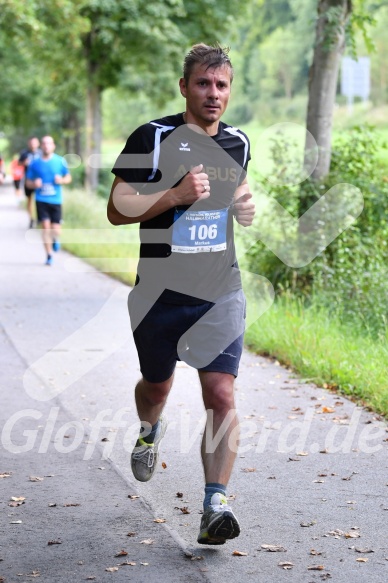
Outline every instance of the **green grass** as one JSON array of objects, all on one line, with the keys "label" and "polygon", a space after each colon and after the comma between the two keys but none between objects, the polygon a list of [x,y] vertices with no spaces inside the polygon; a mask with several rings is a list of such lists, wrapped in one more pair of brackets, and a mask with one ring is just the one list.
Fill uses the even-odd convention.
[{"label": "green grass", "polygon": [[66,189],[64,200],[64,218],[63,231],[61,239],[63,247],[75,255],[84,259],[99,270],[108,274],[130,285],[134,285],[138,253],[138,225],[118,226],[112,226],[106,217],[106,201],[96,196],[86,194],[84,190]]},{"label": "green grass", "polygon": [[386,340],[377,341],[330,317],[324,309],[313,306],[304,309],[300,301],[288,298],[277,298],[273,306],[253,325],[247,330],[245,342],[251,350],[259,354],[272,356],[291,367],[304,378],[319,385],[334,389],[388,417],[388,345]]}]

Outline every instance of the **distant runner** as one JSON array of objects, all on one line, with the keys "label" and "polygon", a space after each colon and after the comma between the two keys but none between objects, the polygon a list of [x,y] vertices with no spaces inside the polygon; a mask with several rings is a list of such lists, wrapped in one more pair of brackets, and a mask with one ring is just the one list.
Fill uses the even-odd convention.
[{"label": "distant runner", "polygon": [[22,194],[21,186],[21,182],[24,176],[25,168],[24,164],[20,163],[18,158],[20,157],[16,154],[13,159],[10,165],[10,172],[12,176],[15,190],[15,195],[20,198]]},{"label": "distant runner", "polygon": [[59,251],[60,247],[60,243],[59,239],[61,231],[62,209],[62,185],[70,183],[72,179],[67,166],[65,159],[54,153],[55,145],[53,138],[50,136],[44,136],[41,141],[42,151],[42,156],[32,161],[28,167],[26,179],[26,184],[28,188],[35,191],[35,196],[38,221],[42,226],[43,230],[43,242],[47,254],[46,265],[51,265],[53,260],[52,251]]},{"label": "distant runner", "polygon": [[[39,147],[40,145],[38,137],[33,136],[28,139],[28,148],[21,152],[19,158],[19,162],[24,165],[25,171],[25,175],[28,168],[32,161],[40,157],[42,152]],[[34,228],[33,207],[33,201],[34,189],[29,188],[25,181],[24,188],[25,194],[27,198],[27,210],[29,217],[29,228]]]}]

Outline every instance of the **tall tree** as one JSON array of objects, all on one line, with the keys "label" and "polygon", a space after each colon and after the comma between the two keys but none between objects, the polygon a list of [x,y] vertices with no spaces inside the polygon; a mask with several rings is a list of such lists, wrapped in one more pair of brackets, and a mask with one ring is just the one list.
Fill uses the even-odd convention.
[{"label": "tall tree", "polygon": [[[369,27],[374,26],[376,22],[365,0],[318,0],[318,15],[316,25],[316,36],[313,60],[310,70],[309,81],[309,94],[307,114],[307,129],[314,138],[318,146],[319,152],[318,163],[312,175],[312,180],[319,180],[325,177],[330,170],[332,123],[333,112],[341,58],[347,45],[351,56],[357,59],[356,48],[356,30],[361,31],[364,43],[369,53],[374,50],[374,44],[369,32]],[[305,165],[309,165],[312,144],[309,133],[307,133],[305,151]]]},{"label": "tall tree", "polygon": [[[235,6],[234,0],[149,0],[145,2],[141,0],[82,0],[77,2],[79,13],[90,22],[88,30],[82,37],[83,54],[87,78],[86,155],[86,161],[93,154],[99,155],[101,150],[101,99],[103,90],[118,84],[121,72],[131,70],[137,73],[145,71],[154,77],[154,86],[159,88],[161,96],[166,91],[165,82],[172,70],[176,69],[182,56],[182,48],[203,39],[207,42],[216,41],[231,24],[231,16]],[[98,183],[98,168],[87,165],[86,172],[86,185],[88,189],[95,190]],[[240,2],[239,11],[243,8],[247,0]]]},{"label": "tall tree", "polygon": [[[183,50],[193,42],[205,41],[209,43],[220,39],[221,35],[232,26],[236,3],[231,0],[116,0],[30,0],[26,3],[22,0],[1,0],[0,23],[4,22],[11,31],[9,36],[16,52],[24,46],[28,48],[33,62],[41,66],[41,76],[44,80],[44,95],[61,113],[62,121],[67,127],[67,134],[74,132],[78,122],[73,113],[80,109],[80,104],[86,102],[85,156],[88,188],[95,190],[98,182],[98,168],[90,167],[87,162],[91,154],[101,154],[101,98],[103,90],[118,85],[124,73],[136,77],[137,81],[151,89],[149,93],[161,103],[171,95],[168,87],[172,71],[177,72]],[[238,7],[240,13],[248,0],[242,0]],[[15,21],[19,25],[14,27],[8,26]],[[0,58],[2,36],[0,30]],[[38,80],[37,89],[41,88]],[[152,86],[149,81],[152,75]]]},{"label": "tall tree", "polygon": [[313,146],[311,143],[310,134],[314,137],[319,149],[319,155],[318,162],[312,175],[312,179],[320,179],[327,175],[330,168],[332,121],[340,62],[345,46],[345,29],[352,10],[352,4],[350,0],[318,0],[318,16],[316,24],[316,39],[313,60],[310,70],[309,81],[309,93],[307,113],[307,136],[306,140],[305,161],[307,167],[310,162],[311,150]]}]

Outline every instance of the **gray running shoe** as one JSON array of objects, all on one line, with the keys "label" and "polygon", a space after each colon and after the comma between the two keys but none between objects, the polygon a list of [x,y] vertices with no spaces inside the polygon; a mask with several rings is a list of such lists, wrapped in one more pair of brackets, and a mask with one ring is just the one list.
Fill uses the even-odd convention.
[{"label": "gray running shoe", "polygon": [[139,437],[138,442],[141,445],[136,445],[131,455],[131,466],[133,474],[138,481],[144,482],[149,481],[152,477],[156,468],[158,456],[158,451],[159,445],[166,432],[168,423],[165,416],[161,416],[159,420],[160,421],[153,444],[149,444]]},{"label": "gray running shoe", "polygon": [[230,507],[228,506],[226,498],[223,494],[215,493],[211,499],[211,503],[206,509],[201,520],[200,531],[197,542],[201,544],[214,545],[224,544],[228,540],[239,536],[240,532],[240,527],[236,517]]}]

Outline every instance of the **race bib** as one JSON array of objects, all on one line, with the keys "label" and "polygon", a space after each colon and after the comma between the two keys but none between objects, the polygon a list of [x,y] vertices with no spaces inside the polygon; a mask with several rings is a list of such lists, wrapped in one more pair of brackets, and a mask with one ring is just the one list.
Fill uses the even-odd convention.
[{"label": "race bib", "polygon": [[51,183],[43,183],[41,189],[41,195],[46,196],[52,196],[56,194],[56,190],[54,185]]},{"label": "race bib", "polygon": [[172,238],[172,252],[181,253],[215,252],[225,250],[227,246],[226,240],[228,213],[228,208],[218,210],[206,211],[175,210]]}]

